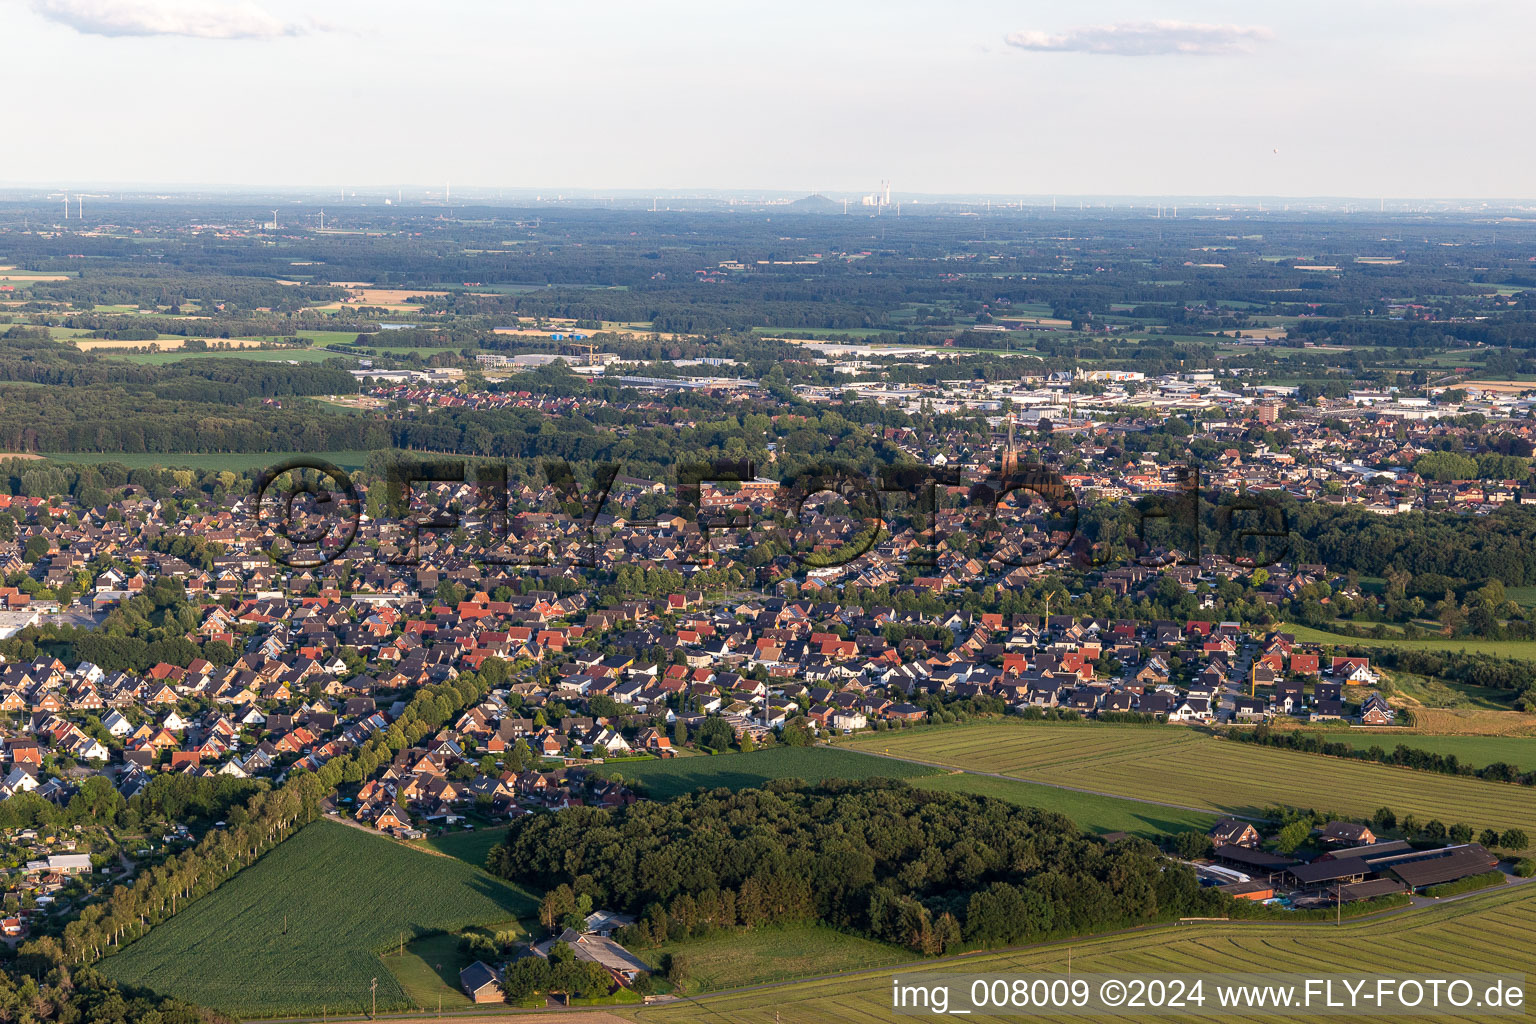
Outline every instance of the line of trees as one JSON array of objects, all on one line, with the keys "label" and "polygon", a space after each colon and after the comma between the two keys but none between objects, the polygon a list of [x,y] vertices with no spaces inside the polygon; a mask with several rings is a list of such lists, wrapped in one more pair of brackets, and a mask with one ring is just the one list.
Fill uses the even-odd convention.
[{"label": "line of trees", "polygon": [[316,816],[320,796],[318,780],[307,773],[299,773],[281,788],[256,794],[246,804],[231,811],[228,828],[211,830],[196,846],[142,872],[133,883],[118,886],[103,900],[84,907],[78,918],[65,925],[61,939],[46,935],[22,947],[22,951],[69,964],[89,963],[144,934],[249,865]]}]

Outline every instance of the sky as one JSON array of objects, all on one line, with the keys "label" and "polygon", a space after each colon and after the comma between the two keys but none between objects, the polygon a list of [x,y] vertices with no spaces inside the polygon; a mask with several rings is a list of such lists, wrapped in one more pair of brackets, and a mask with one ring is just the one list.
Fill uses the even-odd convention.
[{"label": "sky", "polygon": [[766,4],[649,0],[0,0],[6,59],[0,63],[0,88],[6,97],[0,183],[45,186],[187,184],[347,187],[419,184],[569,190],[713,188],[860,195],[889,180],[895,198],[927,194],[1204,196],[1211,195],[1526,198],[1536,196],[1536,138],[1527,130],[1536,69],[1527,48],[1536,26],[1536,5],[1526,0],[1056,0],[776,0]]}]

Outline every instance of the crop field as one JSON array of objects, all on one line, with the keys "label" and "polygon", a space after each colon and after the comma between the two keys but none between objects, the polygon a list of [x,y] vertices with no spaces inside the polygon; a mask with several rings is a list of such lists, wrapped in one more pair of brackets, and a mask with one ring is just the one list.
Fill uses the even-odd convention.
[{"label": "crop field", "polygon": [[84,351],[94,351],[101,355],[132,354],[124,350],[152,348],[164,353],[182,349],[188,340],[199,340],[228,347],[219,351],[205,354],[219,354],[231,356],[245,356],[244,350],[258,347],[262,343],[259,339],[229,338],[212,339],[208,338],[190,339],[180,335],[162,335],[152,340],[134,340],[84,337],[77,335],[72,339],[75,346]]},{"label": "crop field", "polygon": [[1307,806],[1361,818],[1386,805],[1398,814],[1504,830],[1516,826],[1536,836],[1536,800],[1529,788],[1220,740],[1176,727],[1035,724],[996,722],[893,734],[875,734],[855,742],[858,746],[916,760],[1089,789],[1114,796],[1162,801],[1252,817],[1271,805]]},{"label": "crop field", "polygon": [[246,1016],[365,1010],[369,1007],[370,979],[377,977],[379,1009],[407,1007],[406,996],[379,957],[392,943],[481,923],[506,922],[534,911],[535,897],[456,860],[423,853],[355,828],[321,821],[301,831],[243,872],[143,938],[98,964],[113,979]]},{"label": "crop field", "polygon": [[651,798],[667,799],[703,788],[723,787],[737,789],[755,787],[770,779],[797,778],[812,781],[834,778],[857,779],[875,777],[909,778],[939,774],[939,770],[913,764],[867,757],[844,750],[816,747],[775,747],[763,751],[668,759],[625,762],[603,766],[602,774],[646,782]]},{"label": "crop field", "polygon": [[114,359],[146,365],[164,365],[189,360],[216,358],[235,358],[259,362],[321,363],[329,359],[348,359],[346,355],[326,350],[307,348],[263,349],[252,348],[229,351],[183,351],[178,348],[148,353],[121,353],[103,352],[99,353]]},{"label": "crop field", "polygon": [[[1344,972],[1441,977],[1478,972],[1520,976],[1529,972],[1531,943],[1536,942],[1536,885],[1467,899],[1433,909],[1342,925],[1194,923],[1161,927],[1140,932],[1043,945],[1016,952],[976,956],[902,968],[898,977],[920,984],[924,974],[1067,972],[1069,955],[1072,971],[1123,975],[1276,972],[1317,975]],[[643,1024],[774,1024],[884,1024],[894,1019],[890,1007],[892,968],[636,1010],[632,1015]],[[1295,1022],[1316,1019],[1315,1008],[1306,1015],[1222,1016],[1224,1020]],[[1145,1019],[1137,1016],[1035,1016],[1028,1019],[1070,1022]],[[1422,1019],[1440,1021],[1496,1021],[1507,1018],[1446,1013]],[[1211,1016],[1168,1015],[1159,1020],[1211,1020]],[[973,1020],[1021,1020],[1025,1017],[977,1016]]]},{"label": "crop field", "polygon": [[667,953],[687,963],[682,991],[693,994],[743,986],[813,977],[840,970],[856,970],[912,961],[917,955],[909,950],[816,925],[805,924],[741,931],[734,934],[666,943],[658,947],[632,950],[642,959],[654,966]]}]

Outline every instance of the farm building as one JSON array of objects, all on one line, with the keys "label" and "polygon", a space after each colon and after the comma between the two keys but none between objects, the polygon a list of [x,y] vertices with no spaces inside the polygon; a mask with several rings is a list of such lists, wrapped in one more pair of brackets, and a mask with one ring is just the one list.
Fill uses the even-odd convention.
[{"label": "farm building", "polygon": [[490,1003],[505,1001],[500,977],[497,971],[483,962],[477,960],[460,971],[460,985],[464,992],[476,1003]]},{"label": "farm building", "polygon": [[532,947],[534,954],[547,957],[558,942],[567,942],[578,961],[594,962],[605,968],[618,980],[624,983],[631,983],[641,974],[649,971],[650,967],[610,938],[593,934],[581,934],[567,928],[559,937],[547,940]]},{"label": "farm building", "polygon": [[1275,888],[1271,883],[1254,880],[1250,880],[1245,882],[1241,882],[1218,886],[1218,890],[1234,898],[1259,902],[1271,899],[1275,896]]},{"label": "farm building", "polygon": [[1292,857],[1280,856],[1256,849],[1230,844],[1222,844],[1215,847],[1213,857],[1219,862],[1225,862],[1246,871],[1281,871],[1299,863],[1298,859]]},{"label": "farm building", "polygon": [[1404,884],[1414,890],[1455,881],[1490,871],[1497,866],[1498,860],[1479,844],[1474,843],[1458,847],[1449,847],[1428,858],[1395,864],[1388,870]]},{"label": "farm building", "polygon": [[1406,891],[1403,884],[1392,878],[1379,878],[1340,886],[1336,891],[1337,898],[1344,903],[1373,899]]}]

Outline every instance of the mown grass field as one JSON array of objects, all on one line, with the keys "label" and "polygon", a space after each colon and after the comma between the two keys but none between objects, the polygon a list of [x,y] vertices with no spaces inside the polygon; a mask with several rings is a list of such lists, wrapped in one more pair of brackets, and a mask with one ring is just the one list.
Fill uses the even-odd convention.
[{"label": "mown grass field", "polygon": [[1536,661],[1536,641],[1498,640],[1482,640],[1467,637],[1406,639],[1394,637],[1381,638],[1356,638],[1300,625],[1285,623],[1275,628],[1292,633],[1299,642],[1364,647],[1387,647],[1411,650],[1477,653]]},{"label": "mown grass field", "polygon": [[216,358],[272,362],[318,363],[330,359],[346,359],[350,357],[339,353],[317,348],[300,348],[266,349],[253,348],[209,351],[188,351],[178,348],[151,352],[118,352],[107,349],[96,349],[97,354],[113,359],[147,365],[163,365],[189,360]]},{"label": "mown grass field", "polygon": [[491,828],[481,828],[474,831],[463,831],[429,837],[418,842],[432,849],[478,867],[484,867],[490,850],[505,839],[507,828],[503,826]]},{"label": "mown grass field", "polygon": [[1530,788],[1226,741],[1182,728],[1011,722],[1003,721],[900,733],[875,734],[857,739],[854,745],[922,761],[1083,788],[1132,799],[1159,800],[1231,814],[1256,815],[1266,806],[1286,805],[1329,810],[1354,817],[1369,816],[1377,807],[1389,806],[1398,814],[1504,830],[1516,826],[1536,836],[1536,795]]},{"label": "mown grass field", "polygon": [[[643,1024],[887,1024],[894,1019],[890,1006],[892,975],[921,984],[923,974],[1066,973],[1070,954],[1071,970],[1126,976],[1166,973],[1197,974],[1238,972],[1312,974],[1351,972],[1380,975],[1443,976],[1479,972],[1521,976],[1529,973],[1532,942],[1536,942],[1536,885],[1470,898],[1434,909],[1342,925],[1194,923],[1161,927],[1141,932],[1044,945],[1018,952],[986,955],[900,968],[899,975],[889,967],[840,977],[636,1010],[630,1014]],[[1220,1015],[1221,1020],[1292,1022],[1317,1020],[1316,1008],[1292,1015]],[[1028,1019],[1069,1022],[1148,1019],[1133,1015],[1055,1016],[1030,1014]],[[1439,1021],[1499,1021],[1505,1016],[1441,1013],[1420,1019]],[[1157,1019],[1168,1021],[1212,1020],[1213,1016],[1166,1015]],[[1024,1020],[1025,1016],[975,1016],[971,1020]]]},{"label": "mown grass field", "polygon": [[459,950],[459,936],[445,933],[427,937],[406,943],[404,954],[396,952],[385,954],[383,962],[403,991],[408,1005],[430,1012],[440,1005],[445,1009],[462,1009],[474,1005],[458,984],[459,971],[473,962],[473,958]]},{"label": "mown grass field", "polygon": [[348,826],[317,821],[209,895],[98,966],[112,978],[247,1017],[362,1010],[369,1008],[370,980],[377,977],[379,1009],[414,1006],[379,957],[392,943],[481,923],[504,922],[533,913],[535,897],[452,858],[430,855]]},{"label": "mown grass field", "polygon": [[[1164,833],[1207,828],[1219,815],[1157,806],[1134,800],[1074,792],[1049,785],[948,771],[889,758],[872,757],[856,748],[773,748],[759,752],[612,764],[610,773],[646,780],[653,798],[665,799],[700,788],[746,788],[774,778],[798,777],[808,779],[887,777],[903,778],[914,786],[948,792],[972,793],[1063,814],[1088,832],[1124,831],[1151,837]],[[480,840],[455,835],[427,841],[454,855],[470,858]]]},{"label": "mown grass field", "polygon": [[814,747],[776,747],[756,752],[616,763],[602,766],[601,774],[645,782],[651,798],[664,800],[702,788],[726,787],[733,790],[758,786],[771,779],[798,778],[813,781],[835,778],[856,779],[875,777],[911,778],[938,774],[938,770],[918,765],[867,757],[844,750]]},{"label": "mown grass field", "polygon": [[907,781],[920,788],[987,796],[1022,806],[1035,807],[1061,814],[1089,833],[1122,831],[1150,838],[1195,829],[1207,831],[1219,816],[1215,813],[1166,807],[1133,800],[1082,793],[1026,781],[963,773],[951,773],[942,775],[915,777]]},{"label": "mown grass field", "polygon": [[1390,753],[1398,744],[1443,755],[1455,755],[1460,762],[1479,768],[1498,762],[1508,763],[1524,770],[1536,770],[1536,737],[1431,735],[1417,733],[1380,731],[1369,733],[1355,732],[1345,733],[1330,732],[1322,735],[1327,742],[1344,742],[1362,751],[1378,745]]},{"label": "mown grass field", "polygon": [[918,955],[909,950],[816,925],[807,924],[738,932],[632,950],[653,967],[666,954],[682,959],[687,965],[681,992],[694,994],[750,985],[812,977],[836,971],[857,970],[913,961]]}]

